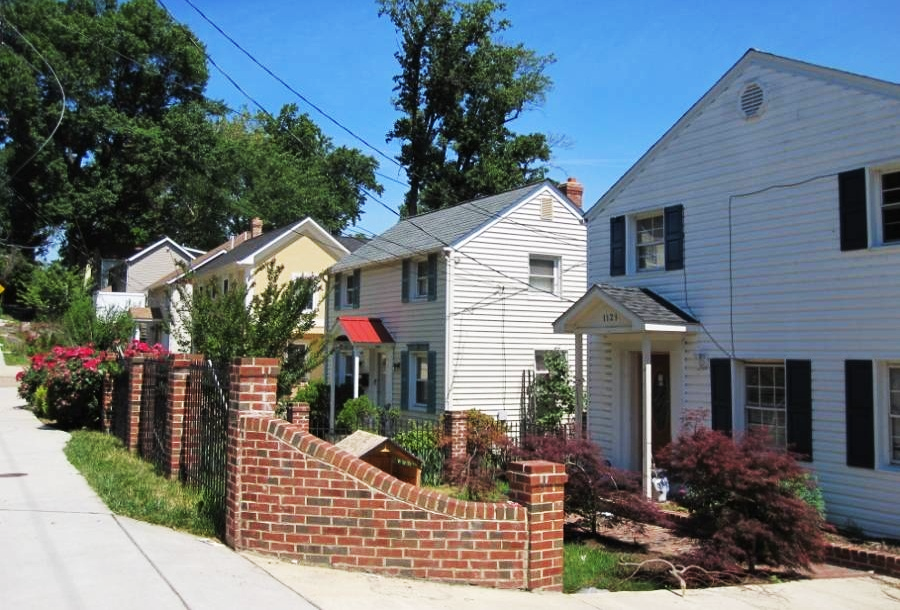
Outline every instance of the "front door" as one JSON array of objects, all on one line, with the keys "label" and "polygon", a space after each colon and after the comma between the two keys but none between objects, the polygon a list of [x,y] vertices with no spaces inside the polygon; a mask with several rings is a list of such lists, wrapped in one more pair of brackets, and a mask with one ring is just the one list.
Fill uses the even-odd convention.
[{"label": "front door", "polygon": [[670,359],[669,354],[659,354],[653,353],[651,357],[652,388],[651,439],[652,451],[654,455],[672,440],[670,382]]}]

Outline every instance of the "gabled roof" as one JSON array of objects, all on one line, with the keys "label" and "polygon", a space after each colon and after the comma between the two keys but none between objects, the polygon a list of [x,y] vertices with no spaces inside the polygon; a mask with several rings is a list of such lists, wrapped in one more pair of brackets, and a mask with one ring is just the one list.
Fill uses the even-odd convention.
[{"label": "gabled roof", "polygon": [[480,198],[432,212],[401,220],[393,226],[332,266],[331,271],[339,272],[375,263],[381,263],[418,254],[433,252],[446,247],[457,247],[466,240],[474,236],[501,219],[519,205],[529,200],[542,191],[552,192],[580,218],[581,212],[549,181],[543,181],[491,196]]},{"label": "gabled roof", "polygon": [[[595,332],[641,332],[651,330],[665,330],[682,332],[699,323],[696,319],[650,289],[633,287],[620,287],[607,284],[593,284],[586,293],[553,323],[554,331],[558,333],[582,332],[589,329]],[[616,316],[610,316],[608,312],[615,312]]]},{"label": "gabled roof", "polygon": [[348,251],[352,253],[370,241],[369,239],[361,237],[355,237],[338,235],[336,238]]},{"label": "gabled roof", "polygon": [[126,264],[130,265],[145,256],[158,249],[167,245],[172,249],[180,253],[185,259],[190,260],[195,258],[198,252],[201,253],[203,252],[192,248],[188,248],[178,244],[170,238],[166,236],[151,245],[144,248],[125,260]]},{"label": "gabled roof", "polygon": [[203,267],[203,273],[211,272],[231,264],[254,266],[258,264],[262,258],[300,236],[305,236],[316,241],[319,245],[330,252],[336,259],[348,254],[349,250],[338,240],[309,217],[301,221],[273,230],[246,241]]},{"label": "gabled roof", "polygon": [[608,204],[622,190],[654,159],[659,152],[665,149],[670,141],[677,137],[678,133],[688,125],[710,104],[739,77],[749,64],[763,64],[776,69],[797,72],[816,77],[841,81],[850,86],[878,91],[884,94],[900,97],[900,84],[809,63],[759,51],[751,48],[696,102],[641,156],[635,164],[620,177],[586,214],[588,221],[593,220]]},{"label": "gabled roof", "polygon": [[[233,237],[191,261],[188,266],[188,271],[196,271],[216,258],[221,256],[251,238],[251,231],[246,231]],[[171,284],[182,278],[186,272],[178,269],[158,280],[149,286],[148,290]]]}]

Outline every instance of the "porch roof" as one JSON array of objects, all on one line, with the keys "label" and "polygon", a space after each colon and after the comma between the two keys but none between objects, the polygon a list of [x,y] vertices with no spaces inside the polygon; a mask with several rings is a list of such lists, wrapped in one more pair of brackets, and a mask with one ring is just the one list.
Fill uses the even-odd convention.
[{"label": "porch roof", "polygon": [[696,319],[650,289],[634,287],[619,287],[608,284],[595,284],[575,303],[554,322],[554,332],[562,333],[602,334],[657,331],[662,332],[689,332],[699,323]]},{"label": "porch roof", "polygon": [[394,339],[385,327],[379,318],[342,316],[337,318],[338,325],[343,329],[343,333],[350,342],[356,344],[368,344],[393,343]]}]

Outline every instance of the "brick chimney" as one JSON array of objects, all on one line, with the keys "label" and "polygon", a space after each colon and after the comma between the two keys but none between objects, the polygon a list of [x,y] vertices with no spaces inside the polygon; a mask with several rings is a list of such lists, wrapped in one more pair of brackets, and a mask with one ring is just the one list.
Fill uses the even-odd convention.
[{"label": "brick chimney", "polygon": [[576,178],[569,176],[566,182],[558,185],[558,187],[577,208],[582,208],[582,201],[584,188],[582,184],[578,182]]},{"label": "brick chimney", "polygon": [[251,238],[255,238],[261,235],[263,231],[262,229],[263,225],[261,218],[257,217],[254,217],[251,222]]}]

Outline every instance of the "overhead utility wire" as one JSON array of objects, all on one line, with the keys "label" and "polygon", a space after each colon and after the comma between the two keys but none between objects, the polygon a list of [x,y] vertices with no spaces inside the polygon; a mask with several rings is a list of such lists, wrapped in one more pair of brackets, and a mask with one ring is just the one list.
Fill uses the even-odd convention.
[{"label": "overhead utility wire", "polygon": [[385,153],[354,132],[298,91],[267,67],[229,35],[190,0],[183,0],[192,8],[208,23],[232,44],[265,72],[328,120],[351,136],[381,156],[397,166],[403,167],[396,159]]},{"label": "overhead utility wire", "polygon": [[62,84],[51,64],[37,48],[7,19],[6,24],[34,51],[47,66],[49,70],[56,82],[60,90],[61,98],[60,102],[61,106],[59,119],[51,132],[35,152],[11,174],[6,178],[10,180],[13,178],[33,160],[45,147],[53,138],[62,123],[65,114],[66,100],[65,92]]}]

